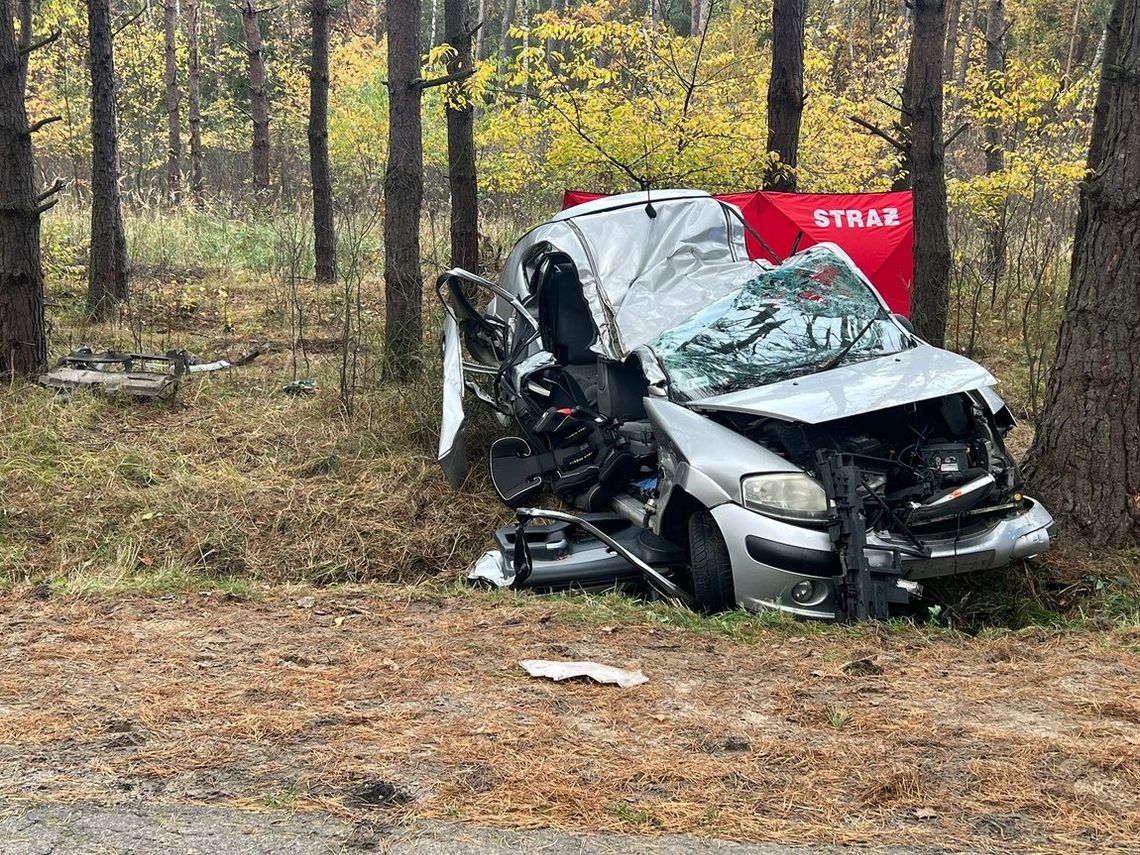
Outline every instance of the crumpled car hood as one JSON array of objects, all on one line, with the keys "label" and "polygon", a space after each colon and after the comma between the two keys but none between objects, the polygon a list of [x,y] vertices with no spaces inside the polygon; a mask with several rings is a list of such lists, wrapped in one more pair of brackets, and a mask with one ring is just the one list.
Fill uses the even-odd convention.
[{"label": "crumpled car hood", "polygon": [[916,347],[897,353],[838,367],[831,370],[690,402],[693,409],[736,412],[812,424],[821,423],[910,403],[993,386],[998,382],[986,369],[966,357],[921,343]]}]

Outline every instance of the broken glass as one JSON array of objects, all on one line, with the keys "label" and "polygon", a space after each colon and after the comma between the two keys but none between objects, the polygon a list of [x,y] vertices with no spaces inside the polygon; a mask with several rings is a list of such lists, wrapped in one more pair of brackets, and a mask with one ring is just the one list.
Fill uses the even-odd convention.
[{"label": "broken glass", "polygon": [[849,362],[902,350],[909,342],[848,258],[824,244],[803,251],[776,268],[764,272],[703,309],[678,326],[660,335],[651,346],[668,375],[670,396],[681,401],[695,400],[776,382]]}]

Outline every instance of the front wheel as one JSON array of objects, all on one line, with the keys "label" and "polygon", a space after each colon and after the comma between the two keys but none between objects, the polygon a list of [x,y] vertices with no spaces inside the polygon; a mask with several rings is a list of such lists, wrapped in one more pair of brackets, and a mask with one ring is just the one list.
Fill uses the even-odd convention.
[{"label": "front wheel", "polygon": [[690,571],[694,596],[701,611],[708,613],[714,613],[733,608],[736,604],[730,557],[724,540],[714,519],[708,511],[703,509],[693,513],[688,520],[688,531]]}]

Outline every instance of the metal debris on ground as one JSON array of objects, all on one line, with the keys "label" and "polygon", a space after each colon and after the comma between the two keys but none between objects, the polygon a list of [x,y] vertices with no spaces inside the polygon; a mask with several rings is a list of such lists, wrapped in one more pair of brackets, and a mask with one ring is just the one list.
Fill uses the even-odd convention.
[{"label": "metal debris on ground", "polygon": [[82,347],[63,357],[54,368],[38,377],[38,382],[45,387],[62,391],[69,391],[79,388],[100,388],[109,392],[117,392],[141,399],[172,397],[186,374],[207,373],[245,365],[253,361],[261,353],[256,350],[235,361],[221,359],[199,364],[184,350],[172,350],[162,354],[111,351],[95,352],[91,347]]},{"label": "metal debris on ground", "polygon": [[315,394],[318,388],[316,380],[312,379],[302,379],[293,381],[283,386],[281,391],[292,396],[302,396]]},{"label": "metal debris on ground", "polygon": [[547,660],[522,660],[518,664],[532,676],[549,678],[558,681],[580,677],[587,677],[599,683],[615,684],[622,688],[629,688],[648,682],[648,678],[639,670],[635,671],[626,670],[589,661],[568,662]]}]

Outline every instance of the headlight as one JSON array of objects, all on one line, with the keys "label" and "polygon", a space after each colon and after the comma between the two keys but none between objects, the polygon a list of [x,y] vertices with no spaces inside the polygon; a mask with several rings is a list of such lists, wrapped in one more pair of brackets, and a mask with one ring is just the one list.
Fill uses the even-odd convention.
[{"label": "headlight", "polygon": [[773,473],[746,477],[742,482],[743,503],[749,509],[776,517],[786,518],[793,521],[825,521],[828,517],[828,502],[824,489],[815,479],[804,473]]}]

